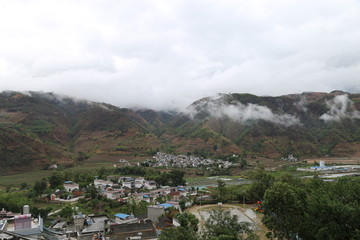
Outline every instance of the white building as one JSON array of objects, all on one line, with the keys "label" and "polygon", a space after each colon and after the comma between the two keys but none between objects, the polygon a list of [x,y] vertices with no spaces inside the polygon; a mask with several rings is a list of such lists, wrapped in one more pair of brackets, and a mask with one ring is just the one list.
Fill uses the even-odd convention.
[{"label": "white building", "polygon": [[131,189],[133,188],[133,181],[123,181],[122,184],[123,189],[125,187]]},{"label": "white building", "polygon": [[75,190],[78,190],[79,189],[79,185],[75,183],[66,183],[62,186],[64,186],[66,192],[71,192]]},{"label": "white building", "polygon": [[111,187],[115,184],[113,182],[99,179],[95,179],[97,180],[94,180],[94,183],[95,187],[99,188],[104,189],[107,187]]},{"label": "white building", "polygon": [[145,181],[144,188],[149,190],[156,189],[157,187],[156,182],[152,180],[148,180],[150,181]]}]

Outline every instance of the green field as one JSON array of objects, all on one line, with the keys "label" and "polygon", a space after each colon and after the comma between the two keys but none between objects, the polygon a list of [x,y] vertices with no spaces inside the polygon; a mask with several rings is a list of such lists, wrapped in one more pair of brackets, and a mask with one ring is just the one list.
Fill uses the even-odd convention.
[{"label": "green field", "polygon": [[[32,171],[28,171],[20,173],[12,174],[7,175],[3,174],[0,175],[0,185],[18,185],[22,183],[33,184],[34,182],[39,180],[45,177],[49,177],[52,173],[56,171],[57,170],[36,170]],[[114,168],[113,166],[113,162],[91,162],[89,163],[85,163],[76,167],[68,168],[69,170],[73,170],[81,173],[88,172],[94,172],[102,167],[108,168],[109,169]]]}]

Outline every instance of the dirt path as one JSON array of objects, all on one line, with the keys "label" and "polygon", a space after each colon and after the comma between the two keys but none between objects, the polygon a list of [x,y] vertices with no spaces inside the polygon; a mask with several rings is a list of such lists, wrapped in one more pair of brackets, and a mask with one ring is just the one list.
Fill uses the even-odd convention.
[{"label": "dirt path", "polygon": [[203,232],[205,227],[205,223],[206,219],[205,218],[206,214],[203,214],[213,209],[218,209],[218,208],[231,210],[235,214],[241,212],[241,214],[238,214],[241,221],[249,222],[255,225],[256,230],[255,230],[261,240],[267,240],[266,233],[268,231],[261,221],[263,216],[262,214],[256,213],[253,210],[253,205],[227,204],[218,205],[216,204],[208,204],[210,205],[194,206],[186,210],[187,211],[195,215],[199,220],[199,232]]}]

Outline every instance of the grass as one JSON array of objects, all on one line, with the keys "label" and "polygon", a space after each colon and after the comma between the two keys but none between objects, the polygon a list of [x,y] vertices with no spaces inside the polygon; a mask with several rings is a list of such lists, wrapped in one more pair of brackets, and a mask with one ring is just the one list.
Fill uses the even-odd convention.
[{"label": "grass", "polygon": [[189,186],[200,185],[217,185],[217,181],[221,178],[232,179],[231,181],[225,181],[225,183],[232,183],[237,179],[241,178],[244,179],[244,177],[242,176],[229,176],[225,175],[227,176],[208,176],[190,177],[186,178],[186,182],[187,182]]},{"label": "grass", "polygon": [[[29,171],[25,172],[12,174],[8,175],[4,175],[0,176],[0,185],[19,185],[22,183],[32,184],[41,179],[49,177],[52,173],[56,171],[57,170],[32,170],[34,171]],[[81,173],[90,172],[94,172],[102,167],[104,167],[107,169],[114,169],[113,164],[115,163],[111,162],[112,163],[106,162],[94,162],[86,163],[86,162],[82,164],[68,169],[80,172]]]},{"label": "grass", "polygon": [[0,176],[0,185],[18,185],[22,183],[32,184],[33,183],[36,181],[41,179],[42,178],[50,176],[54,171],[52,170],[36,170],[34,171],[21,173],[15,174],[10,175]]}]

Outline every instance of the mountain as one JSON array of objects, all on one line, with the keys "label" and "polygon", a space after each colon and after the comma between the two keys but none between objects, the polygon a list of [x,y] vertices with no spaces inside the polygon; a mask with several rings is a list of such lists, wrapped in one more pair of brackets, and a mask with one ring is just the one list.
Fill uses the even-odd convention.
[{"label": "mountain", "polygon": [[[360,94],[350,94],[339,91],[329,93],[319,93],[313,92],[275,97],[260,97],[249,94],[222,94],[215,98],[204,98],[193,103],[187,110],[192,118],[182,124],[197,124],[196,129],[200,138],[207,139],[211,134],[223,136],[227,141],[219,144],[218,149],[223,148],[225,143],[233,143],[240,148],[246,154],[273,157],[285,156],[292,153],[301,156],[322,156],[327,155],[348,156],[360,153]],[[194,137],[194,131],[189,131],[189,127],[183,131],[180,126],[171,132],[189,137]]]},{"label": "mountain", "polygon": [[42,167],[52,163],[69,164],[91,158],[117,159],[119,155],[132,155],[135,151],[144,152],[156,147],[159,143],[158,138],[150,131],[151,125],[138,114],[129,109],[119,108],[106,104],[97,103],[60,96],[50,93],[30,92],[26,94],[17,92],[1,92],[0,97],[0,168],[27,165]]},{"label": "mountain", "polygon": [[209,97],[198,100],[181,113],[174,112],[156,111],[149,109],[133,109],[121,108],[103,103],[98,103],[61,96],[52,93],[32,92],[23,93],[8,91],[0,93],[0,169],[6,170],[31,166],[35,168],[42,168],[53,163],[64,165],[71,165],[84,161],[116,160],[122,158],[145,158],[160,150],[171,153],[187,153],[203,156],[221,156],[233,154],[242,154],[249,157],[258,156],[277,158],[291,153],[301,157],[332,155],[337,156],[349,156],[360,155],[360,94],[351,94],[340,91],[325,93],[312,92],[274,97],[261,97],[249,94],[221,94],[216,97]]}]

